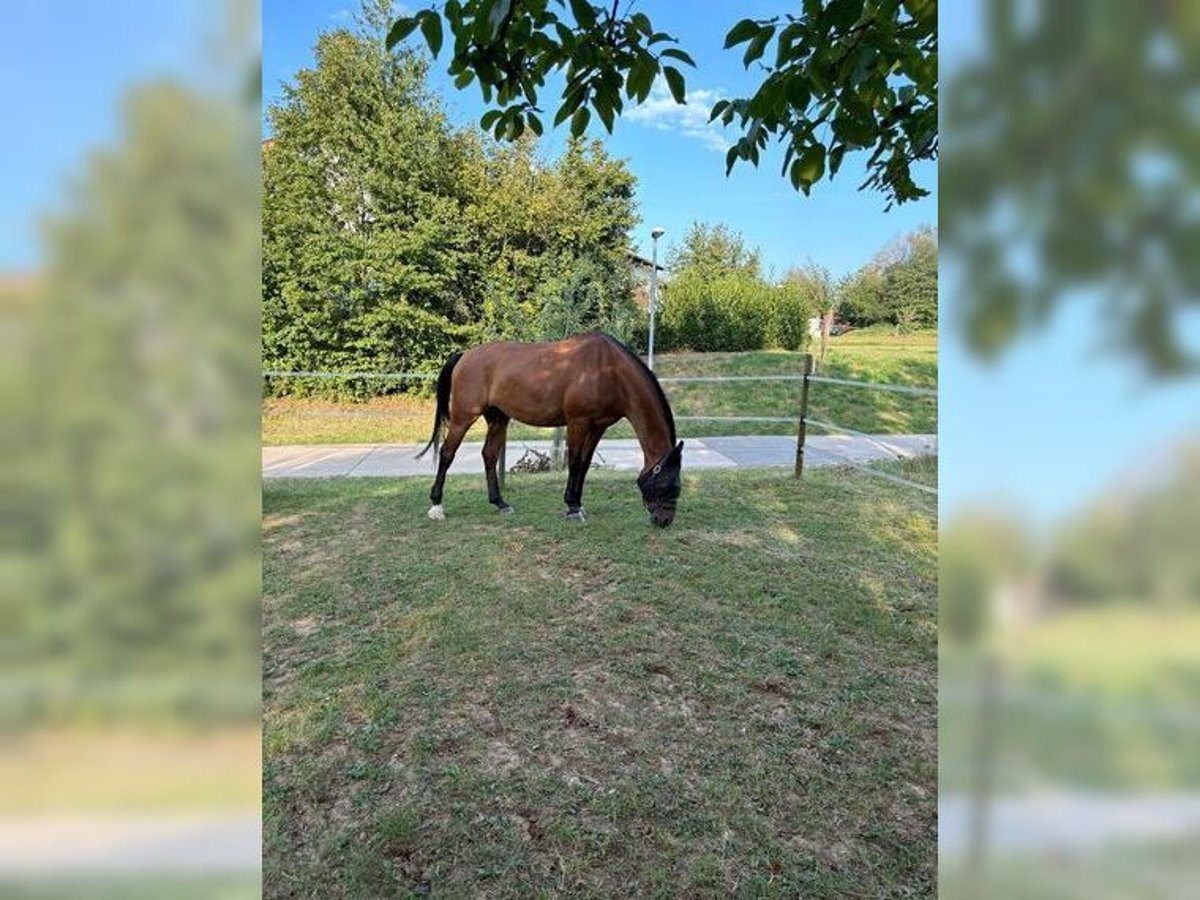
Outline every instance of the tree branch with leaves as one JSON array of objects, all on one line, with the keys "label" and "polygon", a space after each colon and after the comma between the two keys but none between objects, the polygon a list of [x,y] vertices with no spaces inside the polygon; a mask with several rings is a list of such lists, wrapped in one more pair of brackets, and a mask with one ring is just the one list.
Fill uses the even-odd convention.
[{"label": "tree branch with leaves", "polygon": [[[761,84],[752,96],[722,99],[713,106],[710,119],[743,131],[726,156],[727,175],[740,159],[757,166],[762,152],[773,139],[783,150],[782,175],[806,195],[823,177],[834,177],[848,153],[865,152],[867,177],[859,187],[882,192],[890,207],[929,194],[912,177],[913,164],[937,159],[937,0],[804,0],[800,12],[761,20],[741,19],[726,34],[726,50],[745,45],[743,64],[763,73]],[[657,78],[662,78],[676,103],[686,103],[687,91],[682,66],[696,68],[695,62],[671,33],[657,30],[646,13],[633,11],[633,2],[602,7],[583,0],[450,0],[395,20],[386,38],[389,50],[418,30],[434,56],[440,55],[448,29],[453,43],[448,71],[460,90],[477,82],[487,109],[479,124],[499,139],[516,140],[528,129],[540,137],[544,130],[543,117],[552,110],[555,127],[568,121],[572,135],[582,135],[594,112],[609,133],[627,104],[645,103]],[[561,94],[549,107],[539,98],[550,76],[560,72],[564,79]]]}]

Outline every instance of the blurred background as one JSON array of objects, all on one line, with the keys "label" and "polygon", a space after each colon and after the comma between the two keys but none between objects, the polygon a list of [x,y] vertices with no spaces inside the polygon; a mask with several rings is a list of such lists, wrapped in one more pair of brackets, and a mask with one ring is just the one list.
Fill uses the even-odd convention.
[{"label": "blurred background", "polygon": [[0,895],[116,897],[257,896],[259,850],[259,413],[259,45],[257,4],[240,2],[53,4],[19,0],[6,5],[0,48],[5,67],[0,100],[9,129],[0,151],[0,338],[3,342],[4,464],[3,513],[3,678],[0,690]]},{"label": "blurred background", "polygon": [[1194,897],[1200,878],[1200,416],[1200,10],[1196,3],[997,2],[943,5],[940,190],[941,454],[939,807],[940,891],[944,897]]}]

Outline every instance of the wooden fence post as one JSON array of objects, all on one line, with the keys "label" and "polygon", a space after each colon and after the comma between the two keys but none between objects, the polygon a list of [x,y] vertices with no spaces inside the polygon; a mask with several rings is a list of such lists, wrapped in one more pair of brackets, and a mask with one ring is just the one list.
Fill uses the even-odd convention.
[{"label": "wooden fence post", "polygon": [[799,420],[797,436],[797,446],[795,464],[795,477],[800,478],[803,473],[804,451],[806,439],[806,419],[808,407],[809,389],[809,377],[813,371],[813,357],[811,353],[805,355],[799,410]]}]

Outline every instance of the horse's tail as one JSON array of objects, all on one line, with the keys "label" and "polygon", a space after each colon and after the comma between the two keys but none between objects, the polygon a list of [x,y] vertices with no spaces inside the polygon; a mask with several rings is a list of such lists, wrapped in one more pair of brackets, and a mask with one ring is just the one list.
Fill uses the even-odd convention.
[{"label": "horse's tail", "polygon": [[432,448],[436,454],[449,423],[449,414],[452,372],[462,356],[462,352],[455,352],[449,357],[439,373],[436,390],[436,407],[432,433],[429,443],[416,455],[415,459],[420,459]]}]

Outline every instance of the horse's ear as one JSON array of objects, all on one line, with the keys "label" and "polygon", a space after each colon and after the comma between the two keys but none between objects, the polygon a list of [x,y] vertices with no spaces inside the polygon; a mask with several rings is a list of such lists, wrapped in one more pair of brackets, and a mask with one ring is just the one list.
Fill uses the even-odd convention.
[{"label": "horse's ear", "polygon": [[675,447],[671,455],[675,458],[680,458],[681,456],[684,445],[684,441],[679,441]]}]

